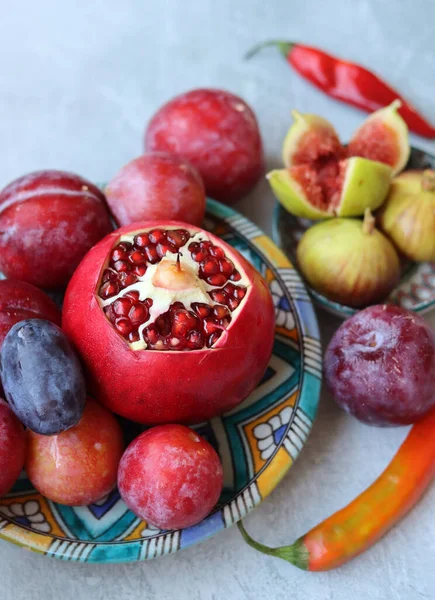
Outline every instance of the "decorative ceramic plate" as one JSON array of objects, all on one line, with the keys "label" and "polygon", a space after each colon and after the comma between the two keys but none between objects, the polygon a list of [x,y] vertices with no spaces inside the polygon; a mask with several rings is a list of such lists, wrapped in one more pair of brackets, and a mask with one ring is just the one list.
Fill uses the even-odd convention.
[{"label": "decorative ceramic plate", "polygon": [[[389,297],[387,301],[418,313],[423,313],[435,308],[435,263],[408,263],[403,267],[401,280]],[[296,247],[303,233],[315,222],[295,217],[286,211],[278,202],[275,208],[273,223],[273,239],[284,251],[296,266]],[[356,309],[334,302],[317,292],[306,283],[307,288],[310,294],[318,305],[341,317],[346,318],[358,311]],[[435,156],[415,148],[411,148],[411,155],[405,170],[414,169],[435,169]]]},{"label": "decorative ceramic plate", "polygon": [[209,440],[219,452],[224,468],[224,489],[218,505],[213,513],[196,526],[176,531],[160,531],[140,520],[128,510],[116,490],[96,504],[85,507],[69,507],[49,501],[36,492],[24,473],[10,494],[0,500],[0,537],[42,554],[69,561],[100,562],[138,561],[172,553],[206,539],[232,525],[257,506],[277,485],[296,459],[305,442],[316,413],[321,383],[321,350],[317,323],[310,299],[300,278],[282,252],[253,224],[233,210],[213,201],[209,201],[205,227],[235,247],[262,273],[269,285],[276,307],[276,335],[273,355],[262,382],[246,401],[229,413],[198,426],[197,430]]}]

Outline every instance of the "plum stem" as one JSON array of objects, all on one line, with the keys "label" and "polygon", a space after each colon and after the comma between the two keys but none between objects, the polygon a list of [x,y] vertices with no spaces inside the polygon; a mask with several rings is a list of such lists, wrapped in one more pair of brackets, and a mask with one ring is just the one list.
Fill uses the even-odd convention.
[{"label": "plum stem", "polygon": [[373,231],[375,227],[375,219],[372,214],[370,210],[370,208],[366,208],[364,215],[364,219],[362,227],[363,234],[370,235]]},{"label": "plum stem", "polygon": [[271,40],[258,44],[249,50],[245,55],[245,59],[250,59],[264,48],[273,46],[278,48],[284,57],[286,58],[291,50],[295,44],[292,42],[288,42],[280,40]]},{"label": "plum stem", "polygon": [[421,184],[423,192],[424,191],[428,191],[430,192],[435,191],[435,171],[433,170],[424,170]]}]

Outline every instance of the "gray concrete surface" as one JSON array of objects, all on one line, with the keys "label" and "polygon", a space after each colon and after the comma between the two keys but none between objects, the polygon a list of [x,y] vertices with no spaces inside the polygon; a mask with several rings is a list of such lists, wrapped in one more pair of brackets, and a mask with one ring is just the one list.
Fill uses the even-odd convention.
[{"label": "gray concrete surface", "polygon": [[[27,171],[47,167],[73,170],[96,181],[108,180],[120,166],[141,152],[144,124],[158,106],[174,94],[198,86],[224,87],[244,96],[259,116],[270,166],[276,163],[291,108],[321,113],[333,120],[345,140],[360,122],[363,113],[327,99],[294,74],[271,49],[247,64],[241,57],[252,44],[267,38],[290,38],[312,43],[377,70],[407,95],[435,122],[435,45],[433,35],[435,4],[432,0],[338,0],[270,1],[250,0],[154,1],[146,0],[0,1],[0,187]],[[134,600],[138,599],[217,600],[226,599],[411,600],[435,598],[435,523],[433,517],[435,490],[433,486],[418,507],[375,548],[350,564],[334,572],[319,574],[302,573],[286,563],[258,554],[245,546],[236,527],[177,555],[144,564],[97,566],[67,564],[39,557],[0,541],[0,600]],[[407,432],[403,429],[381,430],[364,426],[339,411],[325,392],[312,435],[299,460],[274,494],[247,518],[248,529],[264,542],[276,545],[289,542],[356,495],[382,470]],[[239,209],[269,232],[273,200],[265,182],[239,205]],[[323,313],[320,317],[325,342],[338,322]],[[435,152],[435,143],[414,138],[416,145]]]}]

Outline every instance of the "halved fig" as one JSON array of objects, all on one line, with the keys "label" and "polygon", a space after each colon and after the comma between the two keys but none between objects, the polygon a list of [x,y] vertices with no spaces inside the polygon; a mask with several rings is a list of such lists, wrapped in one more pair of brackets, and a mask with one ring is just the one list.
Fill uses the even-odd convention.
[{"label": "halved fig", "polygon": [[348,155],[363,157],[390,165],[393,170],[393,176],[403,170],[409,158],[410,150],[407,125],[398,112],[401,105],[400,100],[396,100],[390,105],[371,114],[357,130],[354,134],[348,146]]},{"label": "halved fig", "polygon": [[376,210],[383,202],[388,192],[391,180],[392,171],[390,167],[380,162],[357,157],[353,157],[337,161],[333,157],[320,166],[303,164],[286,169],[275,170],[269,173],[267,177],[276,197],[289,212],[296,216],[316,220],[335,216],[344,217],[354,217],[362,215],[366,209]]}]

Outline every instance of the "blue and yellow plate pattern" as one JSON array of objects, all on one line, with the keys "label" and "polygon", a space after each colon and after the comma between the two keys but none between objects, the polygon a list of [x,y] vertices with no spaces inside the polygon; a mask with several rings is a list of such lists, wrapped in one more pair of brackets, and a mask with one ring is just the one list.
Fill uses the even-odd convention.
[{"label": "blue and yellow plate pattern", "polygon": [[[233,210],[214,201],[208,201],[205,227],[238,249],[262,274],[268,283],[274,300],[276,313],[276,333],[274,351],[263,380],[249,398],[231,412],[195,427],[219,452],[224,468],[224,491],[213,513],[196,526],[176,531],[160,531],[140,520],[125,506],[116,490],[96,504],[85,507],[69,507],[51,502],[36,492],[24,472],[10,494],[0,500],[0,537],[44,555],[70,561],[101,563],[140,561],[172,553],[204,540],[229,527],[255,508],[277,485],[292,465],[304,445],[316,414],[321,382],[321,349],[316,319],[310,299],[299,276],[285,256],[259,228]],[[124,423],[127,435],[133,437],[138,431],[133,424]]]}]

